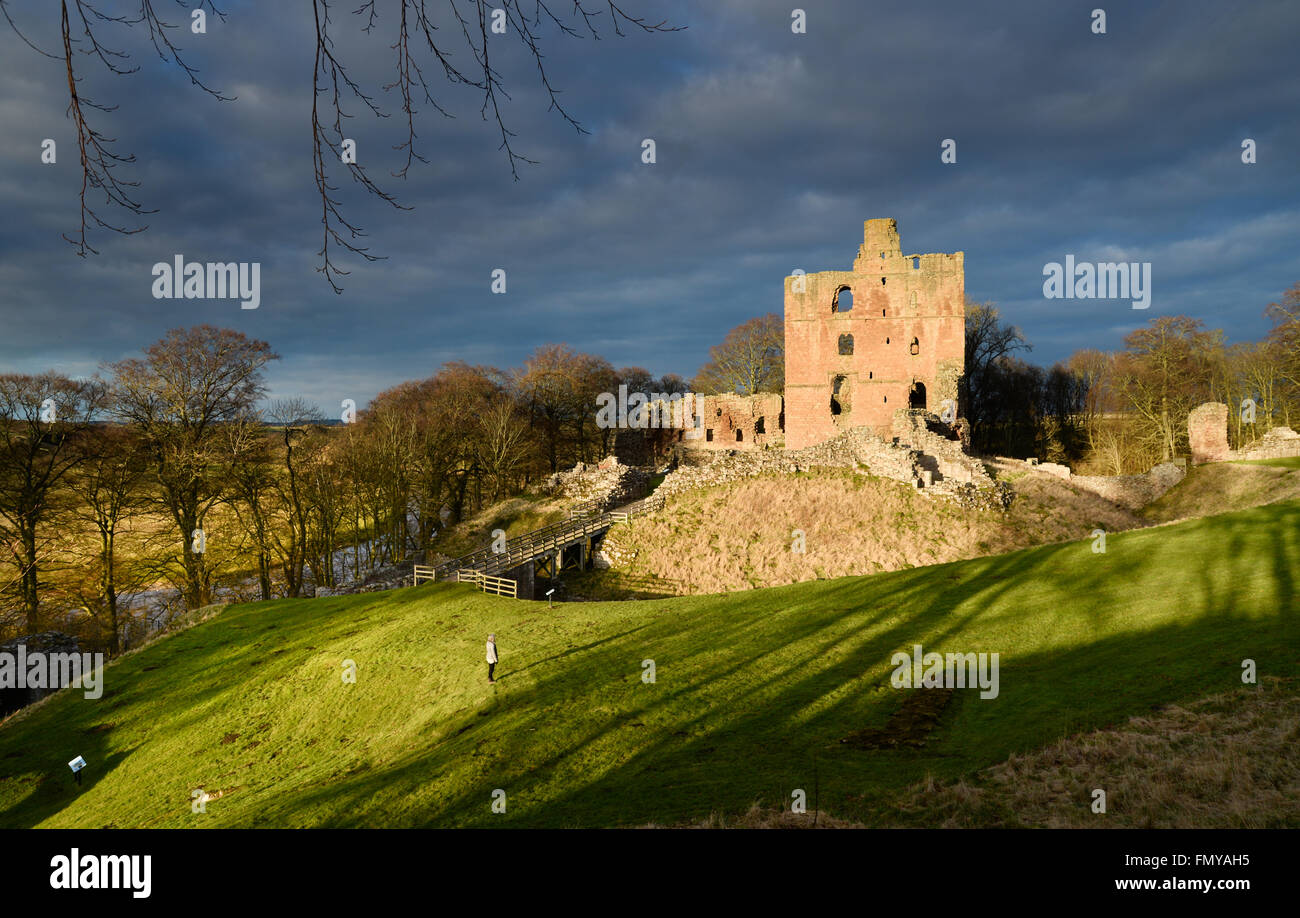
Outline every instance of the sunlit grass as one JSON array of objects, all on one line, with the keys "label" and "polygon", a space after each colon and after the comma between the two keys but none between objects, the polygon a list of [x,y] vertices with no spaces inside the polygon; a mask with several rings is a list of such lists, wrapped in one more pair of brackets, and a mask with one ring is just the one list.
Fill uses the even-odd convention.
[{"label": "sunlit grass", "polygon": [[[1118,723],[1157,706],[1239,687],[1242,659],[1254,659],[1261,675],[1300,675],[1300,609],[1295,598],[1300,559],[1300,501],[1109,536],[1104,554],[1093,553],[1090,539],[948,564],[729,594],[555,606],[489,597],[463,585],[435,584],[383,593],[241,605],[125,657],[108,668],[101,701],[66,691],[0,727],[0,826],[540,826],[674,824],[787,804],[797,787],[835,816],[875,824],[895,821],[901,793],[928,774],[951,780],[1086,729]],[[992,701],[959,690],[923,748],[864,751],[839,742],[851,732],[885,725],[905,694],[890,687],[891,655],[916,643],[928,650],[1000,653],[1000,694]],[[496,631],[502,659],[496,686],[487,685],[483,649],[486,632]],[[66,763],[79,753],[89,761],[83,788],[74,787]],[[191,791],[223,792],[194,814]],[[507,792],[506,813],[491,812],[492,792]],[[356,684],[342,680],[346,659],[356,662]],[[643,682],[646,660],[654,661],[655,682]]]}]

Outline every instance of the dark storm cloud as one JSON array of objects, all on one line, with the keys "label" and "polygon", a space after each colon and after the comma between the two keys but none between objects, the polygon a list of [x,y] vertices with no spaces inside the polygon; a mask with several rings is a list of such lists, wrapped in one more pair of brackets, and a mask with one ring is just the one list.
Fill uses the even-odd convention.
[{"label": "dark storm cloud", "polygon": [[[316,268],[322,233],[311,169],[311,25],[298,5],[241,2],[183,46],[208,83],[239,99],[218,103],[159,62],[140,35],[116,30],[142,70],[116,78],[84,61],[85,93],[120,109],[97,117],[122,152],[134,152],[149,231],[129,237],[95,234],[100,255],[79,260],[58,234],[76,229],[79,178],[61,71],[0,26],[0,162],[0,320],[0,368],[92,373],[99,363],[133,354],[172,327],[210,321],[267,339],[283,357],[269,376],[274,395],[304,394],[328,407],[431,372],[447,359],[516,366],[537,344],[560,340],[624,364],[691,375],[730,326],[780,307],[783,276],[849,266],[867,217],[897,217],[906,251],[965,251],[969,295],[995,301],[1035,344],[1034,359],[1048,363],[1082,347],[1111,347],[1153,315],[1186,311],[1240,341],[1266,331],[1261,309],[1300,277],[1300,185],[1295,166],[1300,88],[1291,64],[1300,11],[1293,3],[1134,3],[1108,10],[1107,35],[1091,34],[1089,12],[1100,3],[806,3],[808,34],[790,33],[790,4],[749,0],[704,4],[638,0],[634,7],[690,27],[686,32],[597,41],[550,38],[547,63],[563,103],[590,133],[581,135],[547,110],[530,61],[509,44],[498,59],[512,95],[504,108],[520,152],[536,160],[513,182],[493,124],[482,120],[474,93],[434,83],[451,120],[422,105],[419,146],[430,162],[400,181],[398,103],[377,88],[392,79],[392,15],[369,37],[341,3],[334,14],[340,54],[395,117],[376,122],[353,100],[348,128],[374,178],[414,211],[397,211],[360,193],[337,165],[332,174],[349,217],[369,232],[363,243],[388,258],[370,265],[339,251],[345,294],[335,297]],[[1046,301],[1041,294],[1043,265],[1072,253],[1081,261],[1152,261],[1153,306],[1141,313],[1124,301]],[[262,307],[242,312],[235,301],[153,300],[150,267],[178,253],[197,261],[260,261]],[[9,3],[14,17],[43,48],[58,44],[49,3]],[[37,162],[42,137],[59,139],[59,165]],[[1259,141],[1259,164],[1240,163],[1242,138]],[[958,164],[940,164],[941,139],[957,140]],[[490,294],[491,270],[507,270],[508,294]],[[640,163],[641,140],[656,139],[658,163]]]}]

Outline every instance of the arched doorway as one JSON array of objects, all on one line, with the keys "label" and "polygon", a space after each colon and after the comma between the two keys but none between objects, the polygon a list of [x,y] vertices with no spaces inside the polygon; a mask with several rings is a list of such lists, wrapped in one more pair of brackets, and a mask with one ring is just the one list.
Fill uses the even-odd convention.
[{"label": "arched doorway", "polygon": [[913,409],[924,409],[927,407],[926,396],[926,388],[922,382],[916,381],[913,385],[909,394],[909,407]]}]

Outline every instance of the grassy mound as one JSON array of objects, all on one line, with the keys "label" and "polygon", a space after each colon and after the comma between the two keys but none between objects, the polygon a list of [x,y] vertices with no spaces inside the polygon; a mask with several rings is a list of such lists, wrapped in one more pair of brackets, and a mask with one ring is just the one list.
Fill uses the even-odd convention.
[{"label": "grassy mound", "polygon": [[[1112,533],[1144,525],[1143,520],[1099,497],[1071,487],[1049,475],[1029,472],[1011,473],[1017,497],[1007,513],[966,509],[945,501],[929,499],[904,483],[843,470],[818,469],[792,476],[768,475],[686,492],[671,498],[665,511],[617,528],[610,535],[623,557],[612,571],[564,577],[573,593],[594,599],[715,593],[903,569],[987,555],[1088,536],[1097,527]],[[803,552],[795,552],[796,531],[803,533]]]},{"label": "grassy mound", "polygon": [[1156,523],[1195,518],[1258,506],[1276,501],[1300,498],[1300,458],[1240,462],[1212,463],[1191,468],[1184,480],[1141,511],[1143,518]]},{"label": "grassy mound", "polygon": [[[1131,717],[1240,686],[1241,660],[1255,659],[1261,677],[1300,677],[1300,501],[1110,536],[1103,555],[1087,539],[932,567],[730,594],[634,603],[545,604],[497,599],[451,583],[381,593],[239,605],[108,666],[102,700],[67,690],[0,726],[0,826],[562,826],[687,824],[769,808],[788,809],[793,790],[806,790],[809,804],[849,822],[894,823],[911,787],[928,778],[948,783],[1073,734],[1124,723]],[[919,743],[854,745],[843,740],[871,729],[888,730],[911,693],[890,688],[891,655],[919,643],[929,652],[1000,652],[1000,694],[985,701],[973,689],[954,692]],[[487,685],[482,641],[495,630],[502,655],[498,685]],[[1080,806],[1095,779],[1083,773],[1058,805]],[[74,787],[65,763],[80,753],[89,761],[83,788]],[[204,813],[192,812],[197,787],[210,796]],[[506,792],[506,813],[491,811],[497,789]],[[341,678],[348,660],[356,663],[355,685]],[[643,682],[646,660],[654,660],[655,682]]]},{"label": "grassy mound", "polygon": [[563,498],[537,495],[521,495],[500,501],[485,508],[481,511],[440,533],[432,544],[433,552],[459,558],[492,544],[494,530],[504,530],[509,538],[515,538],[527,532],[569,518],[569,509],[574,501]]}]

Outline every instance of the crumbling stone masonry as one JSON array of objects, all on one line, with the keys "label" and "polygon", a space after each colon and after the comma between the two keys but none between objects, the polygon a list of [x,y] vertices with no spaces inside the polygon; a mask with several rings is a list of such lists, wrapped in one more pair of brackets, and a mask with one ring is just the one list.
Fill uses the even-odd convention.
[{"label": "crumbling stone masonry", "polygon": [[691,447],[699,449],[743,449],[783,446],[783,400],[780,394],[762,393],[754,396],[727,394],[712,396],[696,396],[696,416],[692,426],[683,431],[682,441]]},{"label": "crumbling stone masonry", "polygon": [[871,219],[864,223],[864,239],[851,270],[789,276],[785,280],[785,432],[787,449],[801,449],[830,439],[853,427],[869,427],[881,436],[890,437],[895,413],[899,408],[925,408],[939,414],[946,399],[956,401],[958,381],[964,369],[964,253],[903,255],[894,219]]},{"label": "crumbling stone masonry", "polygon": [[1227,435],[1228,405],[1221,403],[1213,402],[1203,404],[1193,409],[1188,416],[1189,445],[1193,463],[1227,460],[1230,450]]},{"label": "crumbling stone masonry", "polygon": [[1227,433],[1228,406],[1222,403],[1210,402],[1201,405],[1191,411],[1188,418],[1189,445],[1194,463],[1233,460],[1250,460],[1300,457],[1300,435],[1288,427],[1274,427],[1256,441],[1238,450],[1230,449]]},{"label": "crumbling stone masonry", "polygon": [[655,493],[668,497],[685,491],[768,473],[791,474],[814,467],[849,468],[911,484],[926,498],[943,498],[967,507],[982,509],[1006,509],[1014,495],[1004,482],[995,482],[981,463],[963,454],[960,441],[949,435],[951,429],[929,411],[903,409],[894,420],[895,428],[907,436],[884,439],[867,427],[854,428],[815,445],[798,450],[719,450],[708,452],[686,449],[680,453],[678,467],[666,477]]}]

